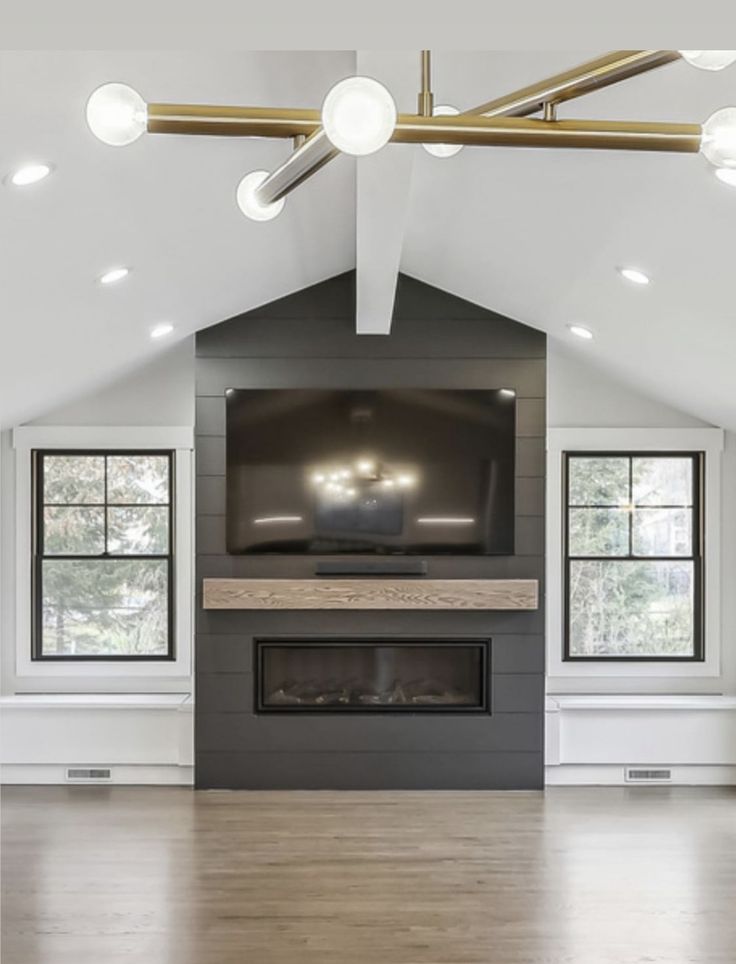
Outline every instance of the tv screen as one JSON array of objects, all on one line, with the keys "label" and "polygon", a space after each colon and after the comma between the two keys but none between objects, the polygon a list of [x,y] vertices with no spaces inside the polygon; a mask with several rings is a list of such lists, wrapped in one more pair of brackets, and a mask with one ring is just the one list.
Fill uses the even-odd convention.
[{"label": "tv screen", "polygon": [[227,548],[229,553],[368,554],[400,555],[435,554],[514,554],[514,491],[515,397],[509,390],[228,390],[226,394],[227,424]]}]

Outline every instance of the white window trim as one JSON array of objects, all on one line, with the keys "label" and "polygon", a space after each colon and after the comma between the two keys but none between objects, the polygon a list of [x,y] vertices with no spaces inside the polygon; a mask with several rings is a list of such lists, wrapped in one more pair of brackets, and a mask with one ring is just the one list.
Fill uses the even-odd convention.
[{"label": "white window trim", "polygon": [[[713,428],[672,429],[616,428],[551,428],[548,432],[547,473],[547,676],[555,680],[590,677],[605,678],[711,678],[720,676],[721,648],[720,591],[721,565],[720,531],[721,525],[721,459],[724,443],[723,430]],[[564,662],[563,657],[564,627],[564,531],[563,453],[578,451],[650,452],[679,451],[705,453],[705,508],[704,541],[705,594],[704,601],[705,660],[701,662]]]},{"label": "white window trim", "polygon": [[[13,431],[16,473],[16,684],[39,679],[78,680],[91,684],[104,683],[105,679],[118,681],[128,679],[132,685],[143,679],[180,679],[189,683],[192,672],[193,604],[193,429],[185,427],[90,427],[22,426]],[[32,660],[32,455],[34,449],[76,449],[169,449],[174,451],[175,467],[175,495],[174,510],[176,551],[174,584],[175,600],[175,660],[159,662],[118,662],[89,660],[68,662]]]}]

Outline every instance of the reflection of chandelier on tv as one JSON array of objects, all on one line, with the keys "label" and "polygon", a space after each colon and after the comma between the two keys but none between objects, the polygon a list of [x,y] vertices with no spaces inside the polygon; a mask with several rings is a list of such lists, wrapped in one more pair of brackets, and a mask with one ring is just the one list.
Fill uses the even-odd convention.
[{"label": "reflection of chandelier on tv", "polygon": [[393,470],[376,459],[363,457],[350,464],[337,464],[315,467],[310,470],[310,481],[321,497],[340,502],[347,502],[369,493],[372,494],[382,489],[389,490],[408,490],[416,486],[416,475],[407,471]]}]

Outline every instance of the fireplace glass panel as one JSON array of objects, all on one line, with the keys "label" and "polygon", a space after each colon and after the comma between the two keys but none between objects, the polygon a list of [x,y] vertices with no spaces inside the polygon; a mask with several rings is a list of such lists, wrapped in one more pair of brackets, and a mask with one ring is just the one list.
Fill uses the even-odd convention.
[{"label": "fireplace glass panel", "polygon": [[439,643],[435,642],[262,642],[258,644],[257,703],[259,710],[269,712],[294,711],[378,711],[487,711],[487,691],[488,641]]}]

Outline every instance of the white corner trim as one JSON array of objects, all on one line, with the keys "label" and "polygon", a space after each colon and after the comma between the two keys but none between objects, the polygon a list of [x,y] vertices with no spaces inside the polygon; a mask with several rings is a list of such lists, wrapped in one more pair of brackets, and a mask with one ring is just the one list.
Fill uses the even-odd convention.
[{"label": "white corner trim", "polygon": [[[15,689],[21,691],[27,687],[53,686],[55,681],[79,681],[79,689],[104,687],[106,681],[128,681],[131,688],[144,680],[169,680],[181,684],[181,690],[189,690],[192,673],[194,602],[193,582],[194,554],[193,429],[189,427],[100,427],[22,426],[14,430],[16,489],[16,634]],[[174,583],[175,659],[157,662],[61,661],[35,661],[31,659],[32,555],[32,451],[37,448],[174,449],[176,486],[174,507],[176,557]]]},{"label": "white corner trim", "polygon": [[[547,677],[559,684],[571,679],[589,678],[593,687],[595,679],[619,679],[624,687],[626,679],[718,678],[721,672],[721,499],[722,453],[724,446],[724,431],[716,428],[549,428],[547,441],[546,572]],[[704,607],[705,629],[705,660],[699,663],[615,662],[564,662],[562,658],[563,646],[563,524],[562,456],[564,452],[585,451],[617,451],[701,451],[705,453],[705,592]]]}]

